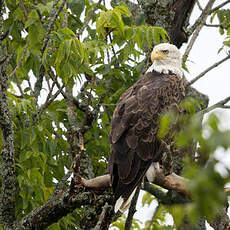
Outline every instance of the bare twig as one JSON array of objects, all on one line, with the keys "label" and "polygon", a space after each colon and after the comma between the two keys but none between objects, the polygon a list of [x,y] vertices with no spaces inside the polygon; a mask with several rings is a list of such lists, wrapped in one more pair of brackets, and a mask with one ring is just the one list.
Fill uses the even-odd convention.
[{"label": "bare twig", "polygon": [[50,77],[55,83],[58,88],[59,90],[60,88],[60,92],[65,99],[69,98],[69,100],[71,99],[76,107],[80,110],[84,112],[86,112],[86,106],[81,104],[77,99],[78,98],[72,97],[74,96],[69,95],[61,89],[61,86],[57,80],[57,79],[54,73],[51,68],[50,68],[48,72],[48,73]]},{"label": "bare twig", "polygon": [[196,21],[193,26],[189,29],[189,33],[191,34],[193,33],[192,37],[189,43],[183,56],[183,60],[186,61],[193,46],[203,26],[204,25],[209,14],[208,14],[215,1],[216,0],[209,0],[209,1],[203,11],[200,16]]},{"label": "bare twig", "polygon": [[217,6],[211,10],[209,11],[209,15],[210,14],[217,10],[221,8],[229,3],[230,3],[230,0],[228,0],[224,2]]},{"label": "bare twig", "polygon": [[226,98],[225,99],[220,101],[213,105],[205,109],[200,111],[199,113],[198,111],[198,115],[202,115],[211,111],[217,108],[230,108],[230,106],[224,105],[230,101],[230,96]]},{"label": "bare twig", "polygon": [[25,18],[28,19],[28,13],[26,8],[22,0],[19,0],[20,5],[22,9],[22,11],[24,15]]},{"label": "bare twig", "polygon": [[63,90],[64,86],[64,84],[60,89],[59,88],[55,94],[51,96],[50,94],[48,95],[45,103],[41,106],[39,110],[39,115],[37,116],[41,117],[42,114],[48,107],[56,98],[61,92]]},{"label": "bare twig", "polygon": [[30,89],[33,95],[34,92],[29,78],[27,81],[27,82]]},{"label": "bare twig", "polygon": [[197,5],[200,10],[203,11],[203,9],[199,1],[200,0],[196,0]]},{"label": "bare twig", "polygon": [[204,24],[208,16],[209,12],[213,5],[215,1],[216,0],[209,0],[203,11],[196,21],[195,22],[191,27],[189,30],[190,33],[193,33],[197,28],[200,24]]},{"label": "bare twig", "polygon": [[17,64],[15,68],[8,77],[8,79],[12,77],[16,72],[18,69],[22,64],[24,58],[26,54],[29,42],[29,38],[28,36],[26,43],[26,44],[23,51],[18,64]]},{"label": "bare twig", "polygon": [[60,0],[56,0],[54,3],[50,12],[50,18],[47,31],[45,36],[44,39],[42,49],[42,56],[48,44],[49,38],[49,36],[51,32],[53,29],[55,23],[58,16],[62,10],[66,2],[66,0],[63,0],[63,1],[59,8],[58,7],[58,11],[57,9],[56,11],[57,5]]},{"label": "bare twig", "polygon": [[226,109],[230,109],[230,106],[226,105],[222,106],[224,107],[220,107]]},{"label": "bare twig", "polygon": [[205,23],[204,25],[208,27],[222,27],[222,25],[220,24],[209,24]]},{"label": "bare twig", "polygon": [[88,26],[89,22],[91,19],[94,13],[99,7],[102,1],[103,0],[99,0],[97,4],[96,5],[88,15],[82,27],[77,34],[77,37],[80,37],[86,27]]},{"label": "bare twig", "polygon": [[[50,34],[53,29],[55,23],[58,16],[62,10],[66,2],[66,0],[63,0],[63,1],[58,9],[59,10],[56,10],[59,0],[56,0],[54,3],[50,12],[49,22],[47,31],[44,38],[41,53],[41,59],[42,61],[42,58],[46,48],[47,47],[50,40]],[[42,88],[43,76],[44,78],[45,71],[44,67],[41,60],[40,62],[40,64],[39,75],[35,84],[34,93],[34,95],[36,99],[36,101],[38,97]]]},{"label": "bare twig", "polygon": [[230,55],[227,56],[221,60],[215,63],[211,66],[205,70],[192,80],[188,83],[188,85],[192,85],[194,83],[202,77],[211,70],[218,66],[230,58]]},{"label": "bare twig", "polygon": [[102,210],[102,212],[98,221],[95,227],[94,226],[94,230],[101,230],[102,228],[103,222],[105,218],[107,210],[108,210],[109,206],[107,202],[106,202]]}]

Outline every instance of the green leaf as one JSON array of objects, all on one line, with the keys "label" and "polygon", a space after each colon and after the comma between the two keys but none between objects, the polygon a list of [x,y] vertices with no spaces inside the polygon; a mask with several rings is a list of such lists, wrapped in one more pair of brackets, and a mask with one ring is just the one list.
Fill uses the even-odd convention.
[{"label": "green leaf", "polygon": [[31,10],[31,11],[28,16],[28,18],[25,24],[25,28],[26,28],[32,25],[32,24],[36,24],[35,23],[39,18],[38,14],[36,10]]},{"label": "green leaf", "polygon": [[59,223],[55,223],[51,225],[46,229],[49,230],[61,230],[61,229],[59,225]]},{"label": "green leaf", "polygon": [[67,5],[76,16],[76,17],[80,17],[81,13],[82,13],[85,7],[85,4],[83,0],[68,0],[67,3]]}]

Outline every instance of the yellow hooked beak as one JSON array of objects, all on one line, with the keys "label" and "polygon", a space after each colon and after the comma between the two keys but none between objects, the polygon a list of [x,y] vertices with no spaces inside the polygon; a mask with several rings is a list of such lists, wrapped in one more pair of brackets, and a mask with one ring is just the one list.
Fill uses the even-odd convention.
[{"label": "yellow hooked beak", "polygon": [[151,58],[152,64],[154,60],[157,60],[162,59],[167,57],[163,54],[163,53],[158,50],[154,51],[156,52],[152,51],[151,56]]}]

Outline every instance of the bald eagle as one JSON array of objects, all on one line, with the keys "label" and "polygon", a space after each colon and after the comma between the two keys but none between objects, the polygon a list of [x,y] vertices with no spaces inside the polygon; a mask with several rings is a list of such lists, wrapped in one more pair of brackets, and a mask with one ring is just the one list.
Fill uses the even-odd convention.
[{"label": "bald eagle", "polygon": [[184,99],[185,93],[185,84],[182,75],[182,66],[180,53],[176,46],[167,43],[163,43],[154,47],[151,56],[152,64],[145,74],[131,87],[125,91],[117,103],[111,122],[111,130],[109,138],[110,142],[111,150],[108,169],[111,177],[111,182],[116,203],[114,209],[116,213],[119,209],[122,213],[129,207],[132,198],[138,185],[142,182],[143,177],[146,175],[148,179],[151,183],[154,179],[154,172],[156,169],[156,162],[160,161],[162,157],[162,152],[163,146],[162,141],[158,138],[157,133],[159,129],[159,118],[160,114],[169,109],[171,105],[180,103]]}]

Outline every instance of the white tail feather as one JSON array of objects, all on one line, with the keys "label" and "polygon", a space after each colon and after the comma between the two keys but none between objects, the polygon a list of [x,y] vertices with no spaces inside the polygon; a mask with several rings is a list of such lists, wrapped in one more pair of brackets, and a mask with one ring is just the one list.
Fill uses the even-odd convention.
[{"label": "white tail feather", "polygon": [[148,169],[146,173],[146,176],[149,182],[154,182],[156,176],[156,172],[159,171],[160,167],[159,163],[157,162],[153,162]]},{"label": "white tail feather", "polygon": [[124,201],[124,199],[120,196],[118,200],[117,199],[116,203],[114,207],[114,211],[115,213],[119,210],[122,205]]},{"label": "white tail feather", "polygon": [[136,188],[135,188],[129,197],[126,201],[124,201],[124,197],[123,199],[121,195],[118,200],[117,199],[114,209],[115,214],[118,210],[123,213],[124,212],[130,207],[131,202],[136,190]]}]

